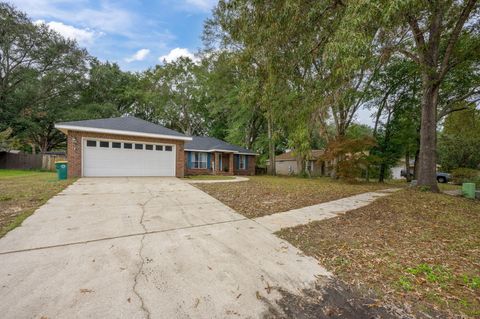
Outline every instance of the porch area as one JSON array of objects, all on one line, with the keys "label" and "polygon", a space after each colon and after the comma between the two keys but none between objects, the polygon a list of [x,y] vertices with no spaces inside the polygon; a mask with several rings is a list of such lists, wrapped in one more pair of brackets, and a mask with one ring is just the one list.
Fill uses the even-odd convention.
[{"label": "porch area", "polygon": [[187,157],[187,164],[186,168],[185,175],[211,175],[234,176],[234,153],[220,152],[188,152]]}]

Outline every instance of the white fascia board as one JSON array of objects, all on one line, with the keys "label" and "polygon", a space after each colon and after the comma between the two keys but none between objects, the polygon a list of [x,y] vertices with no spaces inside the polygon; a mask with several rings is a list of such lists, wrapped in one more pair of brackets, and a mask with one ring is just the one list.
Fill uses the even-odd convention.
[{"label": "white fascia board", "polygon": [[160,138],[165,139],[178,140],[191,141],[192,139],[191,137],[187,137],[168,135],[160,134],[146,133],[130,131],[118,130],[107,129],[95,128],[76,126],[64,125],[55,125],[55,127],[63,132],[70,130],[75,131],[90,132],[97,133],[112,134],[123,135],[143,137]]}]

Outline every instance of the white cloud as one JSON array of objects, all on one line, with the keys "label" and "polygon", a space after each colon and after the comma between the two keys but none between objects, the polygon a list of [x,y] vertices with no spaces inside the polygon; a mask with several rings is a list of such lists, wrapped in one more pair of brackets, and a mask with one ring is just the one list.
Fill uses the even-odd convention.
[{"label": "white cloud", "polygon": [[202,10],[207,11],[211,10],[218,2],[218,0],[185,0],[185,3],[186,5],[191,7],[192,6]]},{"label": "white cloud", "polygon": [[170,51],[167,55],[160,56],[159,59],[160,62],[164,62],[164,61],[168,63],[176,60],[181,57],[187,57],[191,59],[192,61],[196,61],[198,60],[193,53],[191,53],[188,49],[184,48],[175,48]]},{"label": "white cloud", "polygon": [[126,62],[141,61],[143,60],[149,55],[150,51],[149,49],[140,49],[134,54],[130,57],[125,59]]},{"label": "white cloud", "polygon": [[38,20],[33,23],[38,24],[45,24],[51,29],[57,32],[66,38],[76,40],[80,46],[88,46],[92,44],[96,38],[102,35],[102,32],[97,32],[88,28],[83,29],[81,28],[77,28],[73,26],[65,24],[61,22],[54,21],[46,22],[43,20]]},{"label": "white cloud", "polygon": [[51,20],[62,21],[102,31],[125,35],[130,35],[132,26],[133,27],[137,18],[135,13],[119,7],[109,1],[100,1],[98,6],[94,8],[89,8],[90,3],[85,0],[8,0],[13,4],[33,17]]}]

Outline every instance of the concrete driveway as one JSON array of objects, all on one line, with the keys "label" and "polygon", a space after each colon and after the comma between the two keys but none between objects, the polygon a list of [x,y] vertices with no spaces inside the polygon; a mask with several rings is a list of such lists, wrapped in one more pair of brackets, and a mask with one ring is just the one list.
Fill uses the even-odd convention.
[{"label": "concrete driveway", "polygon": [[330,276],[313,258],[307,257],[291,245],[273,235],[261,225],[238,214],[212,197],[183,181],[173,178],[90,178],[79,180],[39,209],[19,227],[0,239],[0,312],[3,318],[256,318],[268,315],[281,295],[274,287],[278,287],[299,295],[303,289],[312,287],[320,276]]}]

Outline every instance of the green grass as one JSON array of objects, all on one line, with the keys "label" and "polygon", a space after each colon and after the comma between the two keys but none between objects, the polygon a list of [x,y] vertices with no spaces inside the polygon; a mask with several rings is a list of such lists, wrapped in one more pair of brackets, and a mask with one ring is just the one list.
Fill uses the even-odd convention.
[{"label": "green grass", "polygon": [[14,170],[4,169],[0,169],[0,179],[4,178],[17,177],[21,177],[37,175],[44,173],[46,173],[44,171],[36,170]]},{"label": "green grass", "polygon": [[13,229],[21,225],[24,220],[33,213],[39,206],[43,205],[46,201],[72,183],[74,179],[58,181],[56,173],[50,172],[31,170],[10,170],[0,169],[0,238]]},{"label": "green grass", "polygon": [[198,180],[231,180],[235,178],[234,176],[230,176],[212,175],[191,175],[189,176],[185,176],[185,179]]}]

